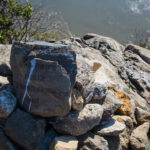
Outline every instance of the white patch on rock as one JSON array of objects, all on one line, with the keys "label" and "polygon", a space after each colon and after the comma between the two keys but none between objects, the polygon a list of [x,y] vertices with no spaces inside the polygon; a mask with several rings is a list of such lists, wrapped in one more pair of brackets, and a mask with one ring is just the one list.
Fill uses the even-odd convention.
[{"label": "white patch on rock", "polygon": [[28,87],[30,83],[31,78],[36,65],[36,60],[34,59],[33,58],[30,62],[31,66],[28,79],[27,81],[25,90],[24,95],[22,101],[22,106],[24,103],[24,101],[27,94],[30,99],[31,100],[29,106],[29,113],[31,108],[32,103],[32,99],[28,92]]}]

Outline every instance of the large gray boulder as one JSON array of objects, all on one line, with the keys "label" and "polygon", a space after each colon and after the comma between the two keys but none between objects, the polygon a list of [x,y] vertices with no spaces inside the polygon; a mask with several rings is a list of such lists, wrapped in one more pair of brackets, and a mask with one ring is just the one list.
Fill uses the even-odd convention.
[{"label": "large gray boulder", "polygon": [[70,112],[67,116],[63,117],[57,117],[55,121],[51,122],[52,123],[54,128],[55,128],[57,132],[65,134],[68,134],[76,136],[82,135],[91,130],[91,129],[99,124],[101,120],[103,112],[103,109],[101,105],[97,104],[86,104],[84,108],[80,111],[79,112],[77,111]]},{"label": "large gray boulder", "polygon": [[76,71],[77,73],[76,64],[76,54],[71,50],[69,46],[58,44],[52,44],[44,42],[30,43],[27,44],[15,42],[12,48],[10,62],[13,73],[13,81],[14,89],[20,104],[25,110],[33,114],[38,115],[43,117],[62,116],[66,115],[70,111],[71,107],[70,98],[71,91],[75,83]]},{"label": "large gray boulder", "polygon": [[5,127],[4,129],[7,136],[13,141],[19,145],[24,149],[29,150],[37,150],[39,147],[45,132],[45,120],[43,119],[35,118],[28,113],[25,112],[19,109],[17,109],[8,119],[5,125]]}]

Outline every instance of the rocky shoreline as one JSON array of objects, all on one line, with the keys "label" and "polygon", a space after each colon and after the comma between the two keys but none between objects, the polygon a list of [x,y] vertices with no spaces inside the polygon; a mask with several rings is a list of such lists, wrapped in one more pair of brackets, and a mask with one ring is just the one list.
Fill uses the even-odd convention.
[{"label": "rocky shoreline", "polygon": [[150,50],[142,48],[132,44],[124,46],[111,38],[89,33],[82,38],[76,37],[59,41],[55,43],[38,42],[24,43],[15,42],[13,45],[0,45],[0,100],[0,150],[131,150],[150,150]]}]

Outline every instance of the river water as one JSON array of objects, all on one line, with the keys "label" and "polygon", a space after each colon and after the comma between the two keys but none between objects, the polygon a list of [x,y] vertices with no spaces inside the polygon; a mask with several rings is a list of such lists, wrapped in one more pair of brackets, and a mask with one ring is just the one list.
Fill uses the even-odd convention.
[{"label": "river water", "polygon": [[[68,24],[72,33],[77,36],[81,36],[85,34],[90,32],[99,34],[107,36],[114,38],[120,42],[122,43],[126,43],[132,40],[133,35],[136,29],[137,30],[145,30],[149,31],[150,29],[150,0],[42,0],[42,6],[43,4],[45,10],[50,11],[56,11],[61,12],[62,15],[64,19]],[[35,3],[39,3],[39,0],[32,0],[34,4]]]}]

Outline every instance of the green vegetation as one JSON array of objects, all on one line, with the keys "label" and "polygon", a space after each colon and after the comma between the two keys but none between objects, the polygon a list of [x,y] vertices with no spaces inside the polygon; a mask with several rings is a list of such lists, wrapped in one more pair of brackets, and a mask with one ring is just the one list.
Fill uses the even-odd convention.
[{"label": "green vegetation", "polygon": [[[0,43],[4,44],[7,43],[11,43],[14,41],[21,41],[40,40],[49,41],[52,39],[57,40],[61,37],[60,36],[59,34],[55,34],[51,32],[50,31],[47,27],[42,27],[42,25],[40,22],[42,22],[41,17],[42,19],[41,13],[36,12],[33,8],[32,3],[19,3],[14,0],[1,0],[0,3]],[[42,33],[41,30],[40,30],[42,28]]]}]

